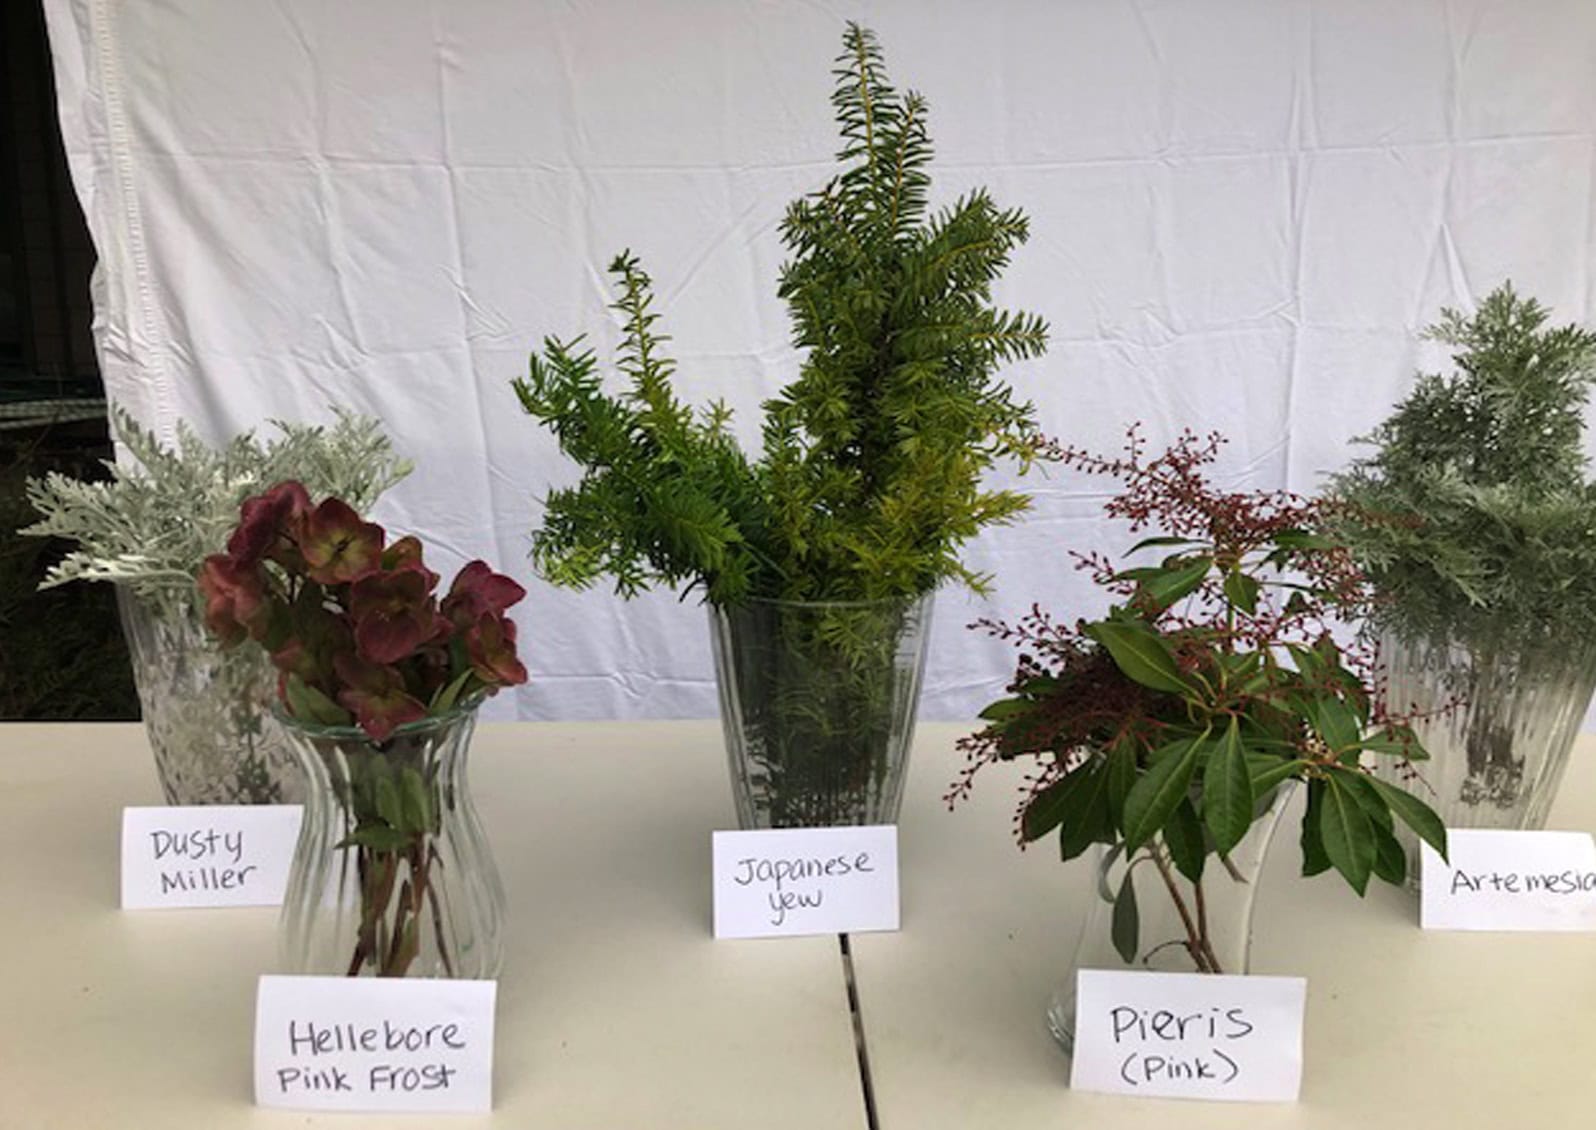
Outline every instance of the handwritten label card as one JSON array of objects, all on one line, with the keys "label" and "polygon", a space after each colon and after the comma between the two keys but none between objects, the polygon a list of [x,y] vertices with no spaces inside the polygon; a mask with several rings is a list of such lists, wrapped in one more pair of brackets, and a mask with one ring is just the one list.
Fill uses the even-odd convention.
[{"label": "handwritten label card", "polygon": [[1295,1101],[1299,1096],[1303,1061],[1301,1044],[1307,981],[1301,978],[1081,970],[1078,974],[1076,1022],[1071,1087],[1114,1094],[1233,1101]]},{"label": "handwritten label card", "polygon": [[258,806],[129,807],[124,809],[121,846],[121,906],[125,909],[281,905],[303,812],[298,805]]},{"label": "handwritten label card", "polygon": [[719,832],[713,834],[714,929],[716,938],[748,938],[899,929],[897,828],[893,825]]},{"label": "handwritten label card", "polygon": [[492,1074],[496,981],[286,976],[261,976],[258,985],[255,1036],[255,1097],[259,1106],[306,1110],[445,1112],[489,1112],[492,1107]]},{"label": "handwritten label card", "polygon": [[1447,829],[1448,862],[1425,844],[1421,860],[1421,926],[1426,929],[1498,931],[1596,931],[1596,846],[1590,834],[1580,832]]}]

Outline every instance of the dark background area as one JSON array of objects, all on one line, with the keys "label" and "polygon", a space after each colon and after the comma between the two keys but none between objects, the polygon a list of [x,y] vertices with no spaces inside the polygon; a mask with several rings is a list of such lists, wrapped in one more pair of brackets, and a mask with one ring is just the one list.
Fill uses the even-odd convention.
[{"label": "dark background area", "polygon": [[95,254],[68,173],[55,111],[54,87],[41,6],[34,0],[0,1],[0,719],[130,719],[139,715],[111,585],[76,583],[39,594],[37,583],[68,546],[15,533],[35,518],[23,495],[26,478],[54,469],[83,478],[100,474],[100,460],[111,457],[103,390],[92,343],[89,281]]}]

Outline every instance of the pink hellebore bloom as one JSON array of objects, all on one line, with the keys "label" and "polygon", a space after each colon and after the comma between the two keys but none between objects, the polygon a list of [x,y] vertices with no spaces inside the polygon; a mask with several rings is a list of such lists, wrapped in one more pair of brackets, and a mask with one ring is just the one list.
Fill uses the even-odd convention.
[{"label": "pink hellebore bloom", "polygon": [[493,613],[484,613],[466,632],[464,637],[467,656],[473,671],[488,686],[515,686],[526,682],[528,677],[526,669],[517,656],[515,647],[516,625],[509,618]]},{"label": "pink hellebore bloom", "polygon": [[435,604],[429,592],[437,577],[416,561],[391,571],[369,572],[352,583],[349,596],[349,611],[354,623],[354,638],[361,658],[376,664],[392,664],[408,657],[437,634],[439,625]]},{"label": "pink hellebore bloom", "polygon": [[270,615],[263,579],[257,566],[244,566],[228,554],[214,554],[205,559],[195,581],[205,599],[205,622],[226,648],[239,643],[247,636],[263,634]]},{"label": "pink hellebore bloom", "polygon": [[468,628],[476,624],[484,614],[499,615],[525,597],[526,591],[521,585],[505,575],[494,572],[491,567],[481,560],[474,560],[460,570],[442,604],[442,611],[457,628]]},{"label": "pink hellebore bloom", "polygon": [[374,741],[384,741],[401,725],[427,717],[426,706],[406,691],[400,674],[392,667],[369,663],[353,655],[339,655],[333,662],[340,682],[345,685],[337,694],[338,703],[355,715],[357,723]]},{"label": "pink hellebore bloom", "polygon": [[379,567],[383,547],[384,533],[382,527],[365,521],[347,504],[336,498],[327,498],[305,518],[300,546],[310,579],[324,585],[333,585],[352,581]]},{"label": "pink hellebore bloom", "polygon": [[227,550],[241,565],[252,566],[268,556],[279,560],[293,552],[291,537],[311,510],[310,499],[304,487],[296,481],[284,481],[263,494],[246,499],[240,506],[240,522],[227,541]]}]

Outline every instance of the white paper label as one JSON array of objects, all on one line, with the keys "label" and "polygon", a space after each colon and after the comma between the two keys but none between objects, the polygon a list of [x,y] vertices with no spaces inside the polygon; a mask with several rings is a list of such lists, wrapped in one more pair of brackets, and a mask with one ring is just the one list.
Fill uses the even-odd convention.
[{"label": "white paper label", "polygon": [[1302,1034],[1307,981],[1301,978],[1081,970],[1078,974],[1075,1036],[1071,1087],[1114,1094],[1233,1101],[1295,1101],[1299,1095],[1302,1070]]},{"label": "white paper label", "polygon": [[125,909],[281,905],[301,821],[301,806],[235,806],[130,807],[123,810],[121,853],[121,906]]},{"label": "white paper label", "polygon": [[1421,926],[1426,929],[1501,931],[1596,931],[1596,843],[1584,832],[1447,829],[1448,861],[1444,861],[1426,844],[1421,851]]},{"label": "white paper label", "polygon": [[259,1106],[305,1110],[448,1112],[487,1112],[491,1110],[496,981],[288,976],[261,976],[258,985],[255,1034],[255,1097]]},{"label": "white paper label", "polygon": [[714,832],[713,841],[714,931],[716,938],[743,938],[895,930],[899,927],[897,828],[892,825],[874,826]]}]

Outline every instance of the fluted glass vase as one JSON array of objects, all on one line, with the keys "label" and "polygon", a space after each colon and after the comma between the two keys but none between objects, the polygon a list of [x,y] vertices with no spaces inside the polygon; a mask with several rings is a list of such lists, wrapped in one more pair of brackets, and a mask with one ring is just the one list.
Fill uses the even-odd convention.
[{"label": "fluted glass vase", "polygon": [[895,823],[899,812],[929,632],[931,594],[915,598],[860,602],[803,602],[755,599],[733,607],[711,606],[710,618],[722,718],[739,825],[746,829]]},{"label": "fluted glass vase", "polygon": [[1127,860],[1119,848],[1095,847],[1087,857],[1091,865],[1087,875],[1094,888],[1066,976],[1049,1001],[1046,1016],[1049,1029],[1067,1053],[1073,1050],[1077,972],[1082,969],[1135,970],[1187,973],[1245,974],[1249,972],[1259,880],[1295,782],[1286,782],[1259,804],[1259,814],[1247,833],[1224,859],[1208,855],[1201,882],[1193,884],[1176,870],[1161,835],[1137,852],[1130,866],[1134,896],[1130,909],[1120,896],[1127,873]]},{"label": "fluted glass vase", "polygon": [[[1385,761],[1376,772],[1410,790],[1434,807],[1447,827],[1463,828],[1534,829],[1543,828],[1596,685],[1596,641],[1569,641],[1473,649],[1454,642],[1409,641],[1389,632],[1381,640],[1378,684],[1385,702],[1393,711],[1415,713],[1414,729],[1429,758],[1410,768]],[[1418,881],[1417,837],[1400,829],[1409,853],[1409,881]]]},{"label": "fluted glass vase", "polygon": [[282,961],[289,972],[328,975],[492,979],[501,967],[505,894],[469,791],[465,767],[477,709],[472,705],[400,727],[380,743],[354,727],[318,727],[281,719],[310,781],[306,807],[282,913]]},{"label": "fluted glass vase", "polygon": [[250,644],[223,651],[205,626],[199,599],[191,584],[144,594],[117,585],[118,606],[138,692],[143,720],[166,802],[173,805],[299,803],[304,793],[304,779],[293,753],[270,711],[277,678],[261,649]]}]

